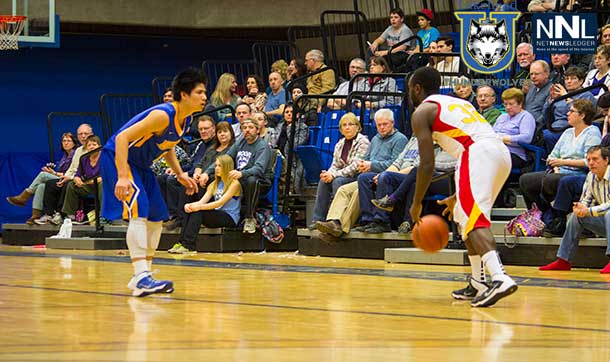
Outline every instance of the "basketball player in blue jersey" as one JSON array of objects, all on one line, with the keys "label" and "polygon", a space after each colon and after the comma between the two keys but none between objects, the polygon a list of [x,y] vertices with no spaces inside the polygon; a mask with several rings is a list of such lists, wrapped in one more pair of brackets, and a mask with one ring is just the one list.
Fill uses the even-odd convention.
[{"label": "basketball player in blue jersey", "polygon": [[128,284],[133,296],[143,297],[152,293],[171,293],[174,289],[172,281],[155,280],[151,275],[152,260],[161,236],[162,221],[168,219],[168,213],[155,177],[150,167],[157,158],[164,157],[168,164],[175,173],[178,181],[185,186],[188,195],[197,192],[197,182],[182,171],[173,148],[190,128],[193,113],[202,111],[207,101],[204,75],[201,71],[191,68],[180,73],[173,79],[172,86],[175,101],[154,106],[135,116],[110,138],[102,150],[101,159],[101,172],[103,181],[102,215],[109,220],[128,219],[129,223],[126,236],[129,251],[134,270],[134,275]]},{"label": "basketball player in blue jersey", "polygon": [[[456,98],[438,94],[441,82],[440,72],[430,67],[424,67],[416,70],[410,78],[408,85],[410,101],[417,107],[411,118],[412,127],[417,138],[420,156],[420,165],[417,171],[416,188],[410,213],[414,222],[419,223],[422,206],[422,201],[429,186],[434,168],[434,142],[458,160],[455,172],[455,181],[456,193],[439,203],[447,206],[443,214],[447,213],[457,222],[466,245],[471,266],[471,276],[468,284],[465,288],[451,292],[454,299],[471,300],[472,307],[488,307],[517,290],[517,284],[507,275],[496,251],[496,244],[490,228],[491,208],[511,170],[511,159],[508,149],[486,120],[479,114],[469,102]],[[491,281],[487,283],[484,266],[491,276]]]}]

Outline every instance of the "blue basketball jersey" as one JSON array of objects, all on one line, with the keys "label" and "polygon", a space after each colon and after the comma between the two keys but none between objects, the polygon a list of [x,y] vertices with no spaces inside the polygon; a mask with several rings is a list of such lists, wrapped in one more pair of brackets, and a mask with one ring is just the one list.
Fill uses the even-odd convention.
[{"label": "blue basketball jersey", "polygon": [[180,142],[181,138],[190,127],[192,119],[192,115],[185,119],[184,127],[180,127],[176,109],[177,105],[174,101],[173,103],[165,103],[154,106],[138,114],[120,128],[108,141],[103,148],[115,154],[115,143],[116,135],[128,128],[141,121],[150,114],[153,110],[160,110],[165,112],[169,117],[169,125],[161,135],[150,134],[129,143],[128,160],[130,165],[142,168],[149,168],[155,160],[163,156],[177,144]]}]

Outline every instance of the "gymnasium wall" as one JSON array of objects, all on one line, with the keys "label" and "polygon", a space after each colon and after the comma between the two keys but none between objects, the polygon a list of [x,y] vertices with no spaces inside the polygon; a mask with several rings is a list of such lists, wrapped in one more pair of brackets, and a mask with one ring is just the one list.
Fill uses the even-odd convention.
[{"label": "gymnasium wall", "polygon": [[21,192],[49,159],[46,122],[48,112],[77,112],[81,111],[98,112],[100,95],[107,92],[151,92],[151,82],[154,77],[162,75],[171,75],[188,66],[200,67],[203,60],[208,59],[250,58],[252,41],[244,40],[204,40],[171,38],[62,35],[60,49],[33,48],[10,52],[0,52],[0,120],[1,124],[0,143],[0,223],[13,222],[23,222],[29,215],[30,209],[13,207],[5,201],[5,197]]}]

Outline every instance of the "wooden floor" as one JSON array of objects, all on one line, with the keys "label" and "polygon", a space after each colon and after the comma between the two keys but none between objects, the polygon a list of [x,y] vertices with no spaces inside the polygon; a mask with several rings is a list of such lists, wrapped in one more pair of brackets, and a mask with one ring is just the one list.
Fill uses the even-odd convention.
[{"label": "wooden floor", "polygon": [[519,280],[520,288],[516,294],[487,309],[473,309],[468,303],[451,300],[450,290],[463,287],[468,268],[458,267],[389,264],[379,261],[305,257],[293,253],[271,254],[200,254],[188,257],[175,257],[159,252],[156,277],[175,281],[176,291],[171,295],[130,298],[126,285],[132,270],[124,251],[80,252],[0,246],[0,360],[29,361],[386,361],[610,361],[610,281],[595,270],[544,273],[530,267],[508,267],[508,272]]}]

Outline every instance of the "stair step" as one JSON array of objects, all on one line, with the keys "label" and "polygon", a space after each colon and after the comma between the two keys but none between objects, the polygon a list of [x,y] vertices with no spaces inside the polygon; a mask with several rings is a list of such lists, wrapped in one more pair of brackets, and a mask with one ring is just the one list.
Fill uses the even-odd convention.
[{"label": "stair step", "polygon": [[444,265],[469,265],[467,250],[445,249],[435,253],[431,253],[425,252],[417,248],[386,248],[384,252],[384,261],[391,263],[408,263],[421,264]]},{"label": "stair step", "polygon": [[100,238],[84,237],[62,238],[47,237],[45,240],[46,247],[50,249],[65,249],[88,250],[102,250],[123,249],[127,249],[126,240],[123,238]]}]

